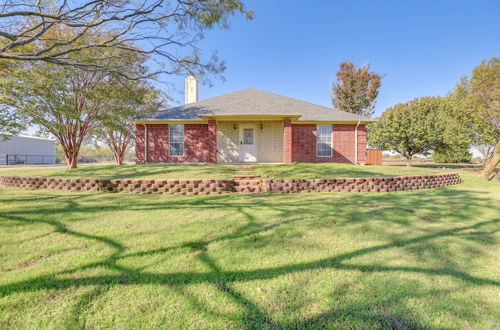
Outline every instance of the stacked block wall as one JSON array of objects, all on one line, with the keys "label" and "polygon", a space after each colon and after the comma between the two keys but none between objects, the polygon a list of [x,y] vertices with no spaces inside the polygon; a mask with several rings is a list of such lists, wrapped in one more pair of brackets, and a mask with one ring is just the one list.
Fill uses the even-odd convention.
[{"label": "stacked block wall", "polygon": [[335,192],[339,191],[358,192],[386,192],[421,189],[434,188],[462,183],[460,176],[456,173],[442,174],[393,177],[318,179],[257,179],[247,180],[243,179],[215,180],[181,180],[159,179],[118,179],[114,180],[102,179],[79,179],[34,177],[0,176],[0,187],[36,190],[50,190],[84,192],[117,192],[140,193],[169,194],[196,194],[249,193],[273,192],[280,193],[315,192]]}]

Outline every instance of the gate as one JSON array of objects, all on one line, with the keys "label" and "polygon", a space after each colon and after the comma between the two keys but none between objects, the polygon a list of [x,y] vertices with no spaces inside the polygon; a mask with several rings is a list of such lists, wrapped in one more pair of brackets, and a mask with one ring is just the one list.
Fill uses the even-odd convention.
[{"label": "gate", "polygon": [[366,162],[364,163],[371,165],[382,165],[382,150],[380,149],[367,149],[367,153]]}]

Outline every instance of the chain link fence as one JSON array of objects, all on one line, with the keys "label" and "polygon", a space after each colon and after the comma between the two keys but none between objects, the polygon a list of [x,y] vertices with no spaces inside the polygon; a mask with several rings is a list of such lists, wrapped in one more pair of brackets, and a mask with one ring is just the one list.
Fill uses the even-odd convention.
[{"label": "chain link fence", "polygon": [[[66,164],[66,161],[64,157],[58,157],[54,155],[22,155],[4,154],[0,154],[0,165],[41,165],[62,164]],[[113,156],[89,156],[83,155],[78,157],[78,163],[113,163],[115,160]],[[135,158],[131,157],[125,157],[125,162],[135,162]]]},{"label": "chain link fence", "polygon": [[53,164],[57,164],[57,157],[53,155],[20,155],[4,154],[0,154],[0,165],[30,165]]}]

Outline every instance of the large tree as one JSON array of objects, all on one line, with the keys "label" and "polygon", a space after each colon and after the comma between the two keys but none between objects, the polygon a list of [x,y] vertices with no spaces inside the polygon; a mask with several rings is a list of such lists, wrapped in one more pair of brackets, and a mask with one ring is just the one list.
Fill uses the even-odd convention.
[{"label": "large tree", "polygon": [[[163,80],[165,75],[187,72],[193,73],[200,77],[210,74],[219,74],[224,70],[225,64],[214,51],[211,56],[204,56],[197,46],[207,29],[217,26],[225,27],[230,17],[237,14],[242,14],[252,18],[252,12],[245,7],[241,0],[150,0],[133,1],[123,0],[94,0],[72,1],[61,0],[47,1],[29,0],[23,1],[5,0],[0,2],[0,74],[4,64],[23,63],[23,67],[36,66],[43,63],[75,68],[91,72],[103,72],[121,76],[133,80],[149,78]],[[129,71],[125,61],[108,61],[109,51],[117,49],[130,52],[150,58],[149,70]],[[15,120],[15,114],[10,107],[0,109],[0,131],[16,132],[20,126]],[[101,38],[94,38],[97,34]]]},{"label": "large tree", "polygon": [[[85,138],[95,129],[118,94],[112,82],[124,76],[106,71],[88,71],[70,66],[58,65],[46,62],[26,62],[11,68],[8,74],[0,76],[0,102],[3,107],[8,107],[15,110],[18,115],[23,117],[29,122],[37,125],[47,132],[53,134],[58,140],[63,150],[69,168],[76,168],[79,151]],[[96,51],[103,57],[102,65],[119,65],[133,75],[139,75],[146,70],[143,65],[146,59],[142,54],[117,48],[107,48],[102,50],[90,49],[79,52],[80,61],[84,62],[86,58],[92,57]],[[93,36],[91,41],[101,36]],[[63,34],[66,30],[56,31]]]},{"label": "large tree", "polygon": [[[126,75],[118,63],[103,62],[105,55],[100,52],[93,52],[93,57],[83,60],[79,53],[86,49],[94,49],[119,48],[150,55],[159,61],[156,71],[142,74],[167,73],[179,72],[181,70],[208,72],[219,72],[225,65],[214,55],[207,60],[203,60],[196,45],[203,37],[204,31],[216,25],[225,25],[230,16],[241,13],[251,18],[252,12],[247,10],[240,0],[150,0],[131,1],[125,0],[94,0],[72,1],[61,0],[47,1],[29,0],[23,1],[5,0],[0,3],[0,58],[21,61],[39,61],[97,71],[104,70]],[[53,32],[70,29],[73,33],[59,34]],[[104,37],[97,39],[91,39],[97,33]],[[138,75],[127,75],[132,78],[138,78]],[[131,43],[142,47],[130,47]]]},{"label": "large tree", "polygon": [[442,98],[436,97],[421,97],[404,104],[397,104],[393,107],[386,110],[380,118],[369,126],[368,136],[370,144],[376,146],[399,153],[407,160],[407,165],[410,166],[413,157],[418,154],[426,155],[431,153],[434,149],[441,141],[441,137],[436,119],[443,104]]},{"label": "large tree", "polygon": [[434,162],[453,163],[470,161],[472,155],[470,150],[474,142],[474,135],[472,119],[473,115],[471,108],[467,106],[468,94],[468,84],[466,80],[462,79],[452,92],[442,99],[442,103],[435,117],[436,122],[435,124],[440,134],[440,138],[432,154]]},{"label": "large tree", "polygon": [[472,154],[468,146],[454,145],[449,145],[445,148],[436,148],[432,153],[432,158],[433,162],[438,163],[464,163],[469,162],[472,158]]},{"label": "large tree", "polygon": [[493,58],[487,61],[483,61],[480,65],[473,69],[470,81],[470,103],[474,111],[474,126],[479,139],[495,146],[491,159],[487,163],[481,173],[483,179],[491,179],[500,161],[500,58]]},{"label": "large tree", "polygon": [[117,165],[122,165],[127,151],[133,144],[135,140],[135,126],[132,122],[132,120],[142,115],[159,110],[165,103],[165,96],[157,90],[145,83],[140,81],[133,81],[119,78],[110,82],[108,86],[110,100],[107,102],[106,109],[100,117],[100,122],[93,134],[100,140],[104,141],[109,147],[112,152]]},{"label": "large tree", "polygon": [[7,139],[11,135],[15,135],[21,130],[22,126],[20,122],[16,116],[14,110],[2,105],[0,100],[0,141]]},{"label": "large tree", "polygon": [[336,73],[337,81],[332,84],[332,103],[334,108],[343,111],[354,113],[360,115],[370,116],[373,114],[375,103],[381,84],[381,75],[370,71],[370,65],[356,67],[352,62],[344,62],[340,64],[340,70]]},{"label": "large tree", "polygon": [[[0,93],[0,141],[1,141],[9,137],[8,136],[17,134],[21,130],[22,126],[21,122],[16,114],[15,109],[7,105],[2,103],[2,96]],[[9,61],[5,61],[0,59],[0,76],[9,74],[9,70],[13,68],[14,64]]]}]

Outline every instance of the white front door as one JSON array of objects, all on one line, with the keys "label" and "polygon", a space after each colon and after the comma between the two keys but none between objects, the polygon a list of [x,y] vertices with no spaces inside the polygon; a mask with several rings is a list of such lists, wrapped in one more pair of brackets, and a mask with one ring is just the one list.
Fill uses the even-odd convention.
[{"label": "white front door", "polygon": [[256,139],[255,132],[256,134],[256,129],[254,125],[240,125],[240,130],[239,134],[240,142],[240,149],[239,162],[257,162],[257,150]]}]

